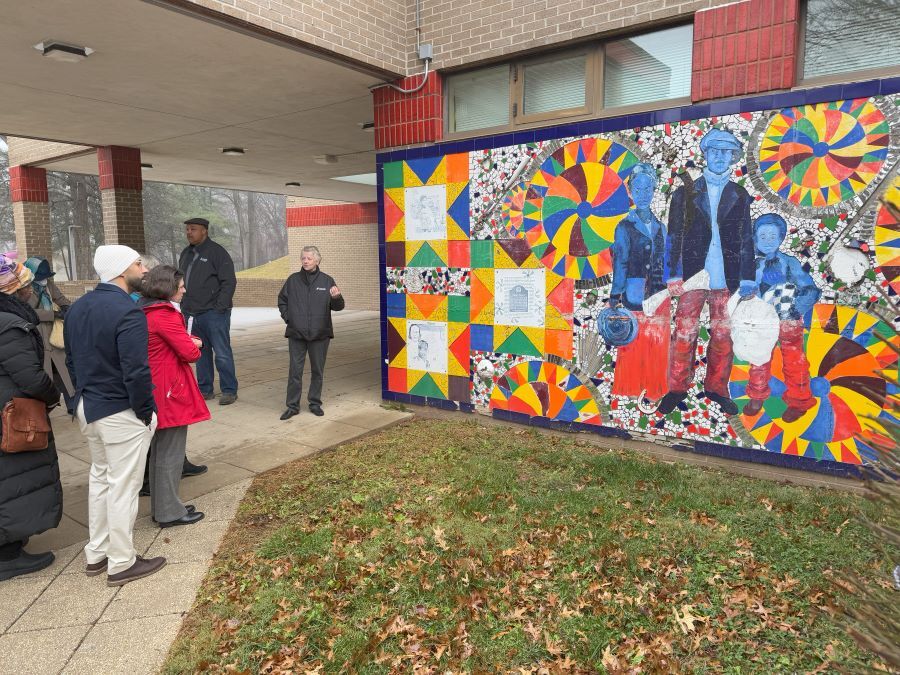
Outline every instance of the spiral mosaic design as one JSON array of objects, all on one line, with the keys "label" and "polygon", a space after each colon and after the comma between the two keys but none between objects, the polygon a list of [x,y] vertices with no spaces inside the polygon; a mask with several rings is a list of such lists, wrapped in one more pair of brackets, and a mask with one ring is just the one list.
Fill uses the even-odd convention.
[{"label": "spiral mosaic design", "polygon": [[889,141],[889,126],[883,113],[866,98],[782,109],[772,118],[763,136],[759,151],[759,166],[764,180],[770,189],[782,199],[802,207],[827,207],[846,201],[861,193],[875,179],[887,156]]},{"label": "spiral mosaic design", "polygon": [[490,399],[490,408],[521,413],[534,417],[542,417],[556,421],[600,425],[600,411],[591,393],[577,377],[561,366],[538,360],[521,363],[511,368],[496,381]]},{"label": "spiral mosaic design", "polygon": [[568,143],[546,159],[529,184],[523,208],[523,228],[526,239],[536,257],[548,268],[561,276],[578,279],[593,279],[611,272],[610,246],[613,242],[615,227],[628,211],[630,202],[624,181],[637,160],[634,154],[622,145],[604,139],[590,138]]},{"label": "spiral mosaic design", "polygon": [[[875,256],[878,269],[888,284],[888,293],[894,296],[900,294],[900,221],[897,220],[886,206],[881,205],[878,209],[875,220],[874,243]],[[895,179],[896,184],[900,185],[900,179]]]},{"label": "spiral mosaic design", "polygon": [[[805,353],[810,363],[811,389],[817,404],[796,421],[789,423],[781,419],[787,407],[780,397],[785,390],[781,351],[777,346],[773,352],[770,385],[772,395],[765,401],[762,413],[756,417],[741,416],[742,421],[754,439],[772,452],[857,464],[876,459],[869,442],[872,436],[886,433],[880,421],[894,419],[884,408],[885,396],[897,395],[897,387],[891,383],[897,375],[897,353],[876,336],[876,332],[887,337],[897,346],[900,342],[891,327],[865,312],[839,305],[816,304],[806,320]],[[749,377],[749,365],[736,363],[732,371],[730,389],[736,402],[747,401],[746,390]],[[887,370],[888,380],[879,375],[879,370]]]},{"label": "spiral mosaic design", "polygon": [[524,183],[519,183],[510,190],[505,196],[501,206],[501,217],[504,226],[513,237],[521,237],[523,233],[523,208],[525,201],[527,189]]}]

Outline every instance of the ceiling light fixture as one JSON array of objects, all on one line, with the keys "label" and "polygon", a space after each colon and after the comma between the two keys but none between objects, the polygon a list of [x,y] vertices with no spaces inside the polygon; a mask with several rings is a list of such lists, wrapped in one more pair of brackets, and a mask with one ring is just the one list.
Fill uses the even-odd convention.
[{"label": "ceiling light fixture", "polygon": [[153,169],[153,165],[150,163],[141,163],[141,168],[144,170],[148,170]]},{"label": "ceiling light fixture", "polygon": [[94,52],[93,49],[52,40],[46,40],[35,45],[34,48],[41,52],[46,57],[56,61],[73,63],[81,61]]},{"label": "ceiling light fixture", "polygon": [[221,153],[227,156],[240,156],[245,154],[245,149],[241,147],[227,147],[221,149]]},{"label": "ceiling light fixture", "polygon": [[326,165],[335,164],[338,162],[338,157],[335,155],[326,154],[324,155],[318,155],[313,157],[314,162],[318,164]]},{"label": "ceiling light fixture", "polygon": [[285,183],[285,187],[300,187],[303,185],[299,182],[295,181],[290,181],[292,182],[287,182]]}]

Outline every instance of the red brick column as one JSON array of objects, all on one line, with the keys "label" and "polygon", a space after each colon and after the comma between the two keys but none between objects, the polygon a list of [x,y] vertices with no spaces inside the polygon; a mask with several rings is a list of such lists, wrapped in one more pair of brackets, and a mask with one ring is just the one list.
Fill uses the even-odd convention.
[{"label": "red brick column", "polygon": [[[418,92],[411,94],[403,94],[387,86],[373,90],[375,133],[375,148],[380,149],[405,145],[436,142],[443,138],[443,121],[442,78],[437,72],[431,72],[424,87]],[[397,80],[394,84],[404,89],[416,88],[421,82],[421,75],[415,75]]]},{"label": "red brick column", "polygon": [[40,256],[52,261],[53,251],[50,224],[50,217],[46,171],[41,168],[26,166],[14,166],[9,168],[10,180],[10,194],[13,207],[13,214],[19,262],[24,262],[28,256]]},{"label": "red brick column", "polygon": [[691,97],[694,102],[791,88],[796,84],[800,26],[799,0],[746,0],[741,2],[700,11],[695,13]]},{"label": "red brick column", "polygon": [[117,146],[98,147],[99,184],[101,195],[105,240],[105,244],[124,244],[144,253],[146,244],[144,229],[142,195],[141,158],[139,149]]}]

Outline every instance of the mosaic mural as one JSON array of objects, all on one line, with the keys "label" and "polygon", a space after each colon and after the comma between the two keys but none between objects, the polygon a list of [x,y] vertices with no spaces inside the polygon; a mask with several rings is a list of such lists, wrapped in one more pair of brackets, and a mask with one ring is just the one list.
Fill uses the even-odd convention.
[{"label": "mosaic mural", "polygon": [[743,113],[493,147],[426,158],[416,157],[382,163],[386,322],[386,397],[432,403],[546,425],[721,446],[853,466],[872,460],[871,438],[883,432],[886,398],[898,393],[885,374],[896,374],[900,338],[893,318],[900,303],[900,224],[878,201],[885,191],[899,188],[900,97],[878,96]]}]

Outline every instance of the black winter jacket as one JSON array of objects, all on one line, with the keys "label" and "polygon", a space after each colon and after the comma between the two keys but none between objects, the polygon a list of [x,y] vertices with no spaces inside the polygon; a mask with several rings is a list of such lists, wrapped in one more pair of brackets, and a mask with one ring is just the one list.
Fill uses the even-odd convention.
[{"label": "black winter jacket", "polygon": [[[62,490],[54,438],[51,432],[48,449],[40,451],[9,454],[0,452],[0,545],[18,541],[58,526],[62,513]],[[39,399],[50,405],[58,404],[60,394],[43,368],[38,342],[42,338],[31,325],[19,316],[6,312],[0,312],[0,410],[13,397]]]},{"label": "black winter jacket", "polygon": [[334,337],[330,311],[339,311],[344,309],[345,303],[343,296],[331,297],[330,290],[335,284],[333,278],[318,269],[314,273],[308,274],[302,270],[288,277],[278,296],[278,308],[286,325],[285,337],[312,340],[330,339]]},{"label": "black winter jacket", "polygon": [[185,276],[186,291],[181,302],[182,311],[189,315],[201,314],[211,310],[224,312],[232,308],[234,294],[236,287],[236,276],[232,259],[224,247],[208,238],[199,245],[186,247],[180,255],[178,268]]}]

